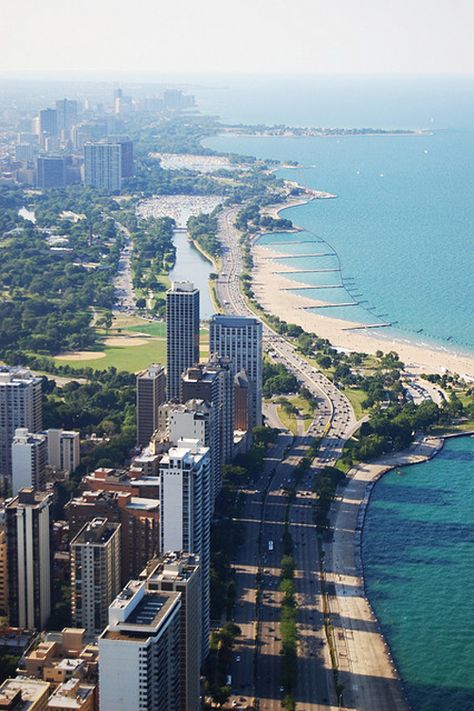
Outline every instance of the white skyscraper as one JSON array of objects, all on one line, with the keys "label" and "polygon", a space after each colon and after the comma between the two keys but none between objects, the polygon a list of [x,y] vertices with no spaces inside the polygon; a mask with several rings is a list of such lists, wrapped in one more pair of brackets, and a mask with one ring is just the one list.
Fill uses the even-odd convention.
[{"label": "white skyscraper", "polygon": [[8,574],[9,588],[9,621],[11,626],[32,629],[43,629],[49,617],[51,610],[51,531],[50,508],[52,501],[52,495],[23,488],[17,496],[7,502],[5,508],[7,539]]},{"label": "white skyscraper", "polygon": [[262,324],[257,318],[238,316],[231,316],[216,314],[210,319],[210,352],[230,359],[233,375],[237,375],[242,369],[247,373],[250,389],[250,404],[249,421],[250,427],[261,424],[262,408]]},{"label": "white skyscraper", "polygon": [[209,448],[200,446],[198,440],[183,440],[178,441],[177,445],[170,448],[167,454],[163,455],[160,464],[160,548],[164,551],[185,551],[199,555],[201,562],[202,598],[202,659],[206,658],[209,647],[210,617],[210,530],[212,498]]},{"label": "white skyscraper", "polygon": [[76,470],[80,462],[80,433],[76,431],[70,431],[59,429],[48,429],[46,432],[48,452],[48,464],[55,469],[70,474]]},{"label": "white skyscraper", "polygon": [[180,681],[181,691],[181,711],[196,711],[200,706],[199,700],[200,694],[201,625],[201,589],[200,560],[198,556],[184,552],[168,552],[154,564],[147,578],[147,588],[148,592],[155,591],[172,590],[181,594],[181,612],[180,655],[181,677]]},{"label": "white skyscraper", "polygon": [[148,592],[145,581],[130,581],[109,607],[109,624],[99,639],[99,669],[100,711],[180,711],[181,702],[180,685],[180,627],[181,593],[172,591]]},{"label": "white skyscraper", "polygon": [[91,187],[111,192],[118,192],[121,188],[121,178],[122,174],[121,159],[121,145],[117,143],[109,143],[105,141],[104,142],[86,143],[84,146],[84,179],[85,185]]},{"label": "white skyscraper", "polygon": [[199,361],[199,329],[200,325],[199,304],[199,290],[190,282],[173,282],[171,289],[167,290],[166,308],[167,330],[167,394],[168,400],[180,400],[181,376],[185,370]]},{"label": "white skyscraper", "polygon": [[13,495],[16,496],[21,489],[27,487],[31,487],[36,491],[44,490],[45,486],[45,478],[47,459],[47,451],[46,436],[42,434],[29,433],[26,428],[17,428],[15,432],[12,445],[12,485]]},{"label": "white skyscraper", "polygon": [[42,430],[42,405],[41,378],[33,376],[28,369],[20,367],[5,367],[0,367],[0,474],[10,480],[12,473],[12,443],[16,428],[25,428],[31,433],[36,433]]}]

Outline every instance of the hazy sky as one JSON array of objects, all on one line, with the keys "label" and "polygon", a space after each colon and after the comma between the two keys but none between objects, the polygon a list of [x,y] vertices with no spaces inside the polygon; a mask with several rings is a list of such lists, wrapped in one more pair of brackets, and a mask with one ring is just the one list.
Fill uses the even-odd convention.
[{"label": "hazy sky", "polygon": [[474,73],[474,45],[472,41],[474,22],[474,0],[149,0],[0,0],[0,71],[43,70],[190,72],[355,72]]}]

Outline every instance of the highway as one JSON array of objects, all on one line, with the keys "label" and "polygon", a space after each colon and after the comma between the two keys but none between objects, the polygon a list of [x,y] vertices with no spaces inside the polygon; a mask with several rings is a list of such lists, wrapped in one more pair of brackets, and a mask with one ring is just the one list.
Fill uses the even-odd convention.
[{"label": "highway", "polygon": [[[301,358],[291,343],[264,324],[263,330],[264,350],[275,362],[283,363],[318,400],[315,417],[308,430],[294,438],[287,432],[280,433],[277,444],[271,449],[263,471],[253,490],[242,492],[243,500],[241,524],[245,529],[245,542],[239,552],[236,563],[237,603],[234,619],[243,631],[237,642],[231,671],[233,692],[228,707],[245,708],[255,696],[260,711],[275,711],[280,708],[285,691],[281,684],[281,641],[279,631],[281,595],[278,591],[280,564],[283,553],[281,540],[287,513],[294,542],[295,582],[299,644],[298,653],[298,684],[294,692],[298,709],[309,711],[338,708],[330,658],[323,625],[321,587],[316,531],[313,521],[312,481],[316,468],[333,463],[339,456],[344,442],[356,428],[357,424],[349,401],[327,378]],[[255,315],[246,303],[240,289],[240,277],[243,267],[239,244],[240,234],[234,225],[237,208],[231,208],[220,214],[219,235],[223,247],[222,265],[217,283],[217,294],[226,314]],[[304,454],[313,437],[321,437],[319,453],[306,477],[299,483],[296,497],[288,510],[289,498],[283,487],[291,483],[294,469]],[[257,572],[261,581],[259,603],[256,607]]]}]

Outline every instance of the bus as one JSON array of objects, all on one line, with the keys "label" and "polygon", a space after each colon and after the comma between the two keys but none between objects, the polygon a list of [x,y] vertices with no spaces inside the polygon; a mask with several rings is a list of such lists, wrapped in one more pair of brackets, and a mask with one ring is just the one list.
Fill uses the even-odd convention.
[{"label": "bus", "polygon": [[274,549],[274,545],[273,540],[269,540],[268,543],[268,549],[269,551],[273,551]]}]

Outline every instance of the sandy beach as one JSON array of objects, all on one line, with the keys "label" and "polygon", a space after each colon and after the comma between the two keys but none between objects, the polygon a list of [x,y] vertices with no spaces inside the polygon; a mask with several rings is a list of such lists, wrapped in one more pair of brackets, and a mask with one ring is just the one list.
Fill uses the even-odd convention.
[{"label": "sandy beach", "polygon": [[[443,350],[423,344],[395,339],[387,330],[387,337],[372,333],[368,330],[349,331],[345,329],[361,325],[356,322],[350,322],[321,315],[304,309],[321,303],[287,290],[306,285],[286,278],[280,271],[294,271],[290,266],[272,260],[278,253],[257,244],[251,249],[254,259],[253,286],[258,302],[268,311],[279,316],[283,320],[299,325],[307,331],[315,333],[321,337],[329,339],[333,346],[359,352],[374,353],[378,350],[386,351],[393,350],[399,353],[401,360],[412,368],[424,372],[433,373],[454,372],[474,379],[474,357],[449,350]],[[279,213],[286,205],[277,209]]]}]

